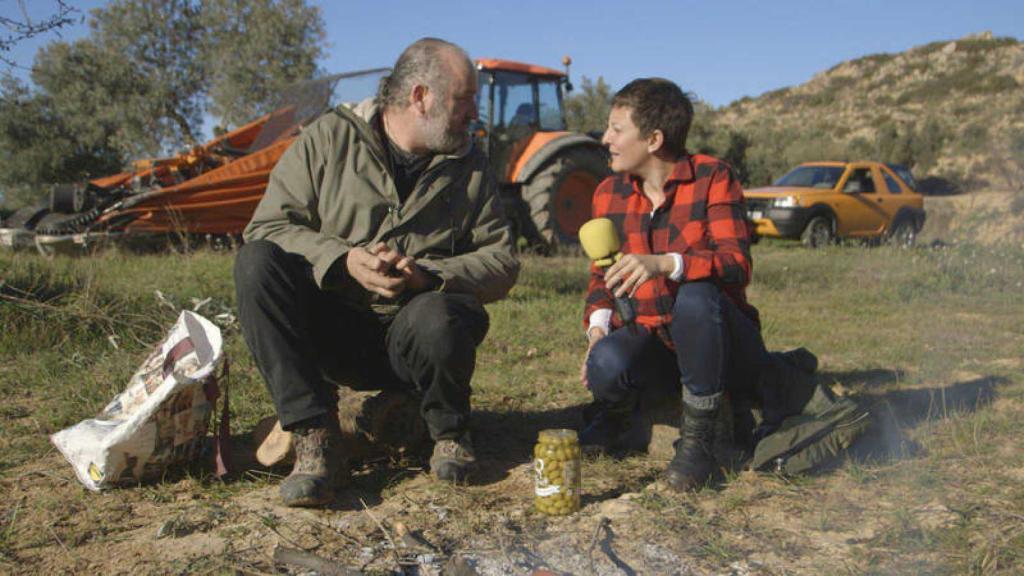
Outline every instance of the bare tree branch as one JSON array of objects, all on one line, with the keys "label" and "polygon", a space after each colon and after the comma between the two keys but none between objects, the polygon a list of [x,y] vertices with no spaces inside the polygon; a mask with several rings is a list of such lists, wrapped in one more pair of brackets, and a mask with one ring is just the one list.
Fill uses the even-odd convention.
[{"label": "bare tree branch", "polygon": [[0,29],[5,31],[0,33],[0,61],[10,66],[21,67],[6,54],[13,46],[22,41],[75,23],[75,17],[80,11],[67,3],[66,0],[53,0],[56,4],[55,11],[43,20],[33,22],[30,17],[23,0],[18,1],[22,19],[18,19],[0,15]]}]

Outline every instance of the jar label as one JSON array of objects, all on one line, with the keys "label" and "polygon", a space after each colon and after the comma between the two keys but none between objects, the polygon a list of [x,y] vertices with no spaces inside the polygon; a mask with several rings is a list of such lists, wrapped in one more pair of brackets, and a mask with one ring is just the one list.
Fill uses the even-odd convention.
[{"label": "jar label", "polygon": [[545,460],[541,458],[536,458],[534,462],[535,482],[535,495],[542,497],[548,497],[560,493],[562,488],[559,484],[552,484],[545,474]]}]

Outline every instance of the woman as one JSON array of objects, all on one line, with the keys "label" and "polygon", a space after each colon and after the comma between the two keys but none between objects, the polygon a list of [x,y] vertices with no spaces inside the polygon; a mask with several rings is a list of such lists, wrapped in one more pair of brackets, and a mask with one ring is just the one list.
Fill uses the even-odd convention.
[{"label": "woman", "polygon": [[[685,145],[693,114],[693,105],[679,87],[666,79],[644,78],[629,83],[615,95],[603,141],[609,148],[614,175],[601,183],[593,197],[593,216],[611,219],[622,241],[622,258],[605,270],[593,266],[584,318],[589,346],[581,377],[594,395],[596,414],[581,435],[581,443],[611,450],[629,425],[628,418],[639,393],[654,386],[681,383],[684,417],[676,453],[667,470],[667,482],[680,492],[697,488],[710,481],[717,467],[712,454],[714,427],[723,391],[749,387],[768,358],[760,335],[757,310],[747,303],[745,290],[751,276],[750,239],[741,186],[727,165],[711,156],[687,154]],[[639,330],[623,330],[612,297],[630,296]]]}]

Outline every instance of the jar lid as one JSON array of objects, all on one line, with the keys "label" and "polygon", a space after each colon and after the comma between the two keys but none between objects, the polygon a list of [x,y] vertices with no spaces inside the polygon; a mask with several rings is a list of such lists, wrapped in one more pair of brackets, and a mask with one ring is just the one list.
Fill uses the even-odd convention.
[{"label": "jar lid", "polygon": [[561,442],[577,442],[578,440],[577,432],[575,430],[562,428],[564,429],[550,429],[542,430],[539,434],[539,441],[544,442],[550,442],[554,441]]}]

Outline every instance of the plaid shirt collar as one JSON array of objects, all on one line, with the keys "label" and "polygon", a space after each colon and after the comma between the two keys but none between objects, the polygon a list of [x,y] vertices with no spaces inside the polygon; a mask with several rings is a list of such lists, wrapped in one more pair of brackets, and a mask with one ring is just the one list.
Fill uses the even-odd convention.
[{"label": "plaid shirt collar", "polygon": [[[675,191],[676,185],[694,181],[695,177],[692,158],[689,154],[684,154],[684,156],[674,163],[672,170],[664,185],[667,201]],[[633,174],[628,174],[627,177],[632,186],[619,189],[624,198],[635,192],[642,193],[643,178]]]}]

